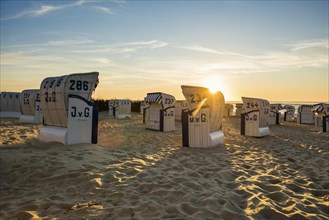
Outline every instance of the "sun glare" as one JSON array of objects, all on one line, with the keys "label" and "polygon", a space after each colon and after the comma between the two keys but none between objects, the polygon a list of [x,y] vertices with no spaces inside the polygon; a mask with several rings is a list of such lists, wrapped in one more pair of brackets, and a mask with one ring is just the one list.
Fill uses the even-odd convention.
[{"label": "sun glare", "polygon": [[207,87],[210,91],[210,92],[215,93],[218,91],[221,91],[223,94],[223,86],[221,81],[219,77],[208,77],[210,78],[206,78],[203,83],[203,86]]}]

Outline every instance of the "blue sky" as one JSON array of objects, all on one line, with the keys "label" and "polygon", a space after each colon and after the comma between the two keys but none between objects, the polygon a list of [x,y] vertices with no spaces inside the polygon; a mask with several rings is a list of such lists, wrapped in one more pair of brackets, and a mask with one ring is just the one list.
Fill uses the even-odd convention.
[{"label": "blue sky", "polygon": [[180,85],[217,86],[224,94],[226,100],[240,100],[241,95],[263,98],[273,101],[329,101],[328,51],[329,47],[328,38],[328,1],[119,1],[1,1],[1,91],[19,91],[30,88],[38,88],[45,77],[79,72],[100,71],[100,83],[94,95],[95,98],[120,98],[141,99],[149,92],[161,91],[174,95],[178,100],[183,98]]}]

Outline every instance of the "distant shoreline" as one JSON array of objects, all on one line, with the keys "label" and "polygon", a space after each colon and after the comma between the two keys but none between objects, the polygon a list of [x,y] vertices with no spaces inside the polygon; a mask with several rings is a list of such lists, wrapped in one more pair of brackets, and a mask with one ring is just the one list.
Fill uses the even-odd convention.
[{"label": "distant shoreline", "polygon": [[[310,105],[321,103],[327,103],[325,102],[320,102],[322,101],[317,102],[311,101],[269,101],[272,105],[272,103],[275,104],[273,103],[282,104],[288,104],[297,105],[301,105],[305,104]],[[234,104],[239,103],[243,103],[242,100],[240,101],[224,101],[227,103]]]}]

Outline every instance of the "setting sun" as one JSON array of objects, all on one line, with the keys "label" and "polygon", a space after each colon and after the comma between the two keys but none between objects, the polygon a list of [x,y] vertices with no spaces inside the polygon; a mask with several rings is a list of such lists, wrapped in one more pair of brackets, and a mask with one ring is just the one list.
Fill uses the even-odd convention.
[{"label": "setting sun", "polygon": [[221,78],[217,76],[213,76],[206,78],[202,83],[203,86],[208,88],[210,91],[210,92],[214,93],[218,91],[222,92],[223,93],[225,98],[229,95],[226,87]]}]

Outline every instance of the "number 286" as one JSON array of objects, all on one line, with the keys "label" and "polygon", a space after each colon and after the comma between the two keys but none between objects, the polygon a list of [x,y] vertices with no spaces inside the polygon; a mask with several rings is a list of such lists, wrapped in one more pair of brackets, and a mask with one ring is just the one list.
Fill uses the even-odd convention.
[{"label": "number 286", "polygon": [[82,90],[87,91],[89,87],[88,86],[88,81],[74,80],[70,80],[70,85],[69,89],[72,90]]}]

